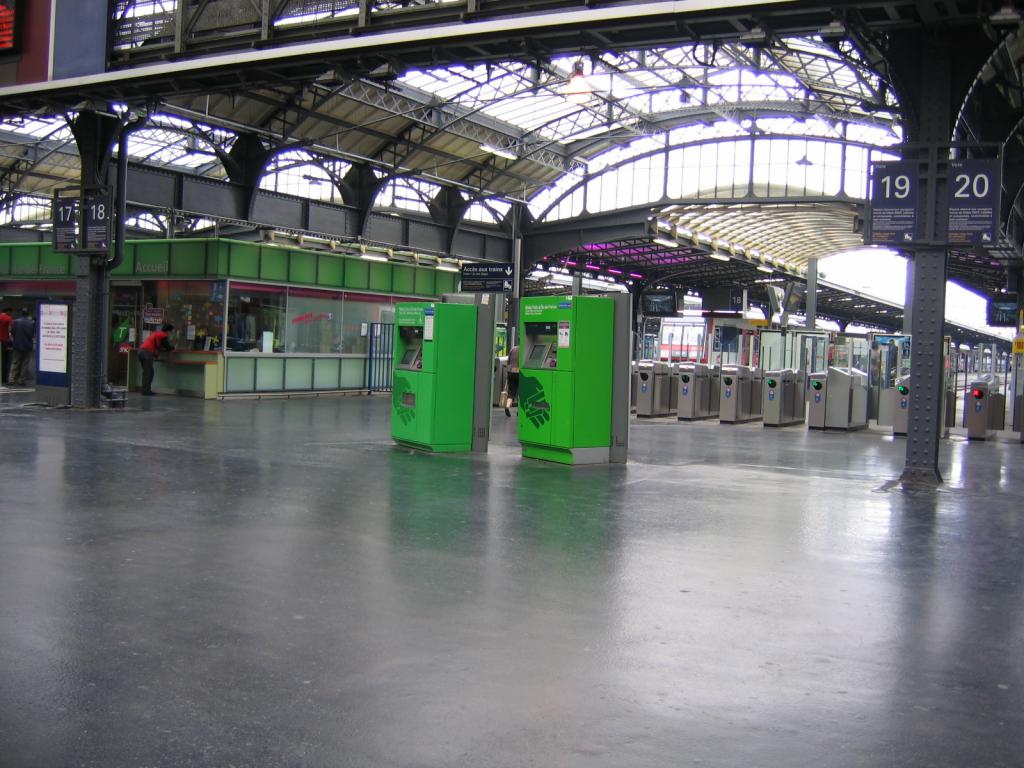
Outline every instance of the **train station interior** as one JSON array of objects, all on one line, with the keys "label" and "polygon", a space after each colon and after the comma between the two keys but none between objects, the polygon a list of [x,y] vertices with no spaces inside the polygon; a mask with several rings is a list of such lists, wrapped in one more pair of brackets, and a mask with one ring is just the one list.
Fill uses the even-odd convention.
[{"label": "train station interior", "polygon": [[0,668],[0,766],[185,766],[1024,766],[1024,275],[1024,4],[994,0],[764,0],[259,0],[0,0]]}]

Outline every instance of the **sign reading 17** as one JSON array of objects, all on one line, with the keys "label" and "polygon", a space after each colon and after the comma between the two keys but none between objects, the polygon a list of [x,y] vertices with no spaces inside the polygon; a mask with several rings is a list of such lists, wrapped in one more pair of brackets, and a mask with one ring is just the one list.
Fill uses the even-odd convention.
[{"label": "sign reading 17", "polygon": [[904,174],[897,174],[895,175],[883,175],[879,177],[879,184],[884,198],[906,199],[910,194],[911,190],[911,181],[909,176]]}]

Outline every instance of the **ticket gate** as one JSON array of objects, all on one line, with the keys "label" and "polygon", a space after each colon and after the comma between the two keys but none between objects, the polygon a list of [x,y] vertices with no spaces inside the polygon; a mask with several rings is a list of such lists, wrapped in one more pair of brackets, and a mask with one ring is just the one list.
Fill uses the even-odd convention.
[{"label": "ticket gate", "polygon": [[673,377],[676,383],[677,393],[677,420],[698,420],[708,418],[712,416],[710,397],[711,388],[710,384],[711,378],[708,366],[698,363],[683,363],[675,365],[675,372]]},{"label": "ticket gate", "polygon": [[847,369],[832,367],[828,370],[827,396],[825,400],[825,429],[843,430],[848,431],[866,428],[868,423],[868,375],[864,372],[853,368]]},{"label": "ticket gate", "polygon": [[826,409],[828,386],[828,371],[819,371],[809,374],[808,396],[809,400],[807,418],[808,428],[825,430],[826,426]]},{"label": "ticket gate", "polygon": [[632,411],[635,411],[637,407],[637,396],[639,383],[638,372],[638,367],[639,365],[637,361],[631,361],[631,386],[630,390],[631,394],[631,398],[630,407]]},{"label": "ticket gate", "polygon": [[501,393],[505,391],[508,365],[508,356],[497,356],[494,360],[492,387],[492,407],[504,407],[505,403],[501,401]]},{"label": "ticket gate", "polygon": [[995,431],[1003,427],[1003,413],[1005,406],[1005,397],[999,392],[998,383],[991,374],[984,374],[972,382],[965,395],[965,416],[969,440],[982,440],[995,438]]},{"label": "ticket gate", "polygon": [[780,427],[803,423],[805,419],[805,374],[801,371],[787,369],[767,372],[764,377],[762,403],[763,425]]},{"label": "ticket gate", "polygon": [[709,417],[718,417],[720,409],[721,377],[721,366],[709,367],[709,380],[708,393]]},{"label": "ticket gate", "polygon": [[721,367],[721,393],[719,405],[719,417],[721,423],[743,423],[760,419],[760,404],[755,405],[751,400],[756,391],[753,369],[748,366],[735,365]]},{"label": "ticket gate", "polygon": [[905,375],[896,379],[895,386],[884,391],[883,396],[889,398],[892,404],[889,410],[892,416],[892,428],[894,436],[906,436],[909,428],[910,384],[910,375]]},{"label": "ticket gate", "polygon": [[638,378],[639,386],[637,396],[637,417],[657,417],[670,415],[671,409],[671,378],[669,365],[658,361],[646,360],[641,360],[638,365]]}]

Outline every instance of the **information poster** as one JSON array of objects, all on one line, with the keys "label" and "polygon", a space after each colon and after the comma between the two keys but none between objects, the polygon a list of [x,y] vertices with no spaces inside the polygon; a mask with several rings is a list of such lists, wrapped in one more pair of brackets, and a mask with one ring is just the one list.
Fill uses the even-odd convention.
[{"label": "information poster", "polygon": [[948,243],[986,245],[994,243],[998,234],[1001,185],[1001,162],[997,159],[968,159],[951,161],[949,165],[948,194]]},{"label": "information poster", "polygon": [[48,373],[66,375],[68,370],[69,308],[68,304],[39,304],[39,348],[38,369],[40,373]]}]

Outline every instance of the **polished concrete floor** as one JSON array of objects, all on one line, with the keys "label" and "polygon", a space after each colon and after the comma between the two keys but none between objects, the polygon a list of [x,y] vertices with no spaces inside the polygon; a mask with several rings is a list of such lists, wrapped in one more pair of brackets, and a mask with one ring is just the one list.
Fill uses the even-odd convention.
[{"label": "polished concrete floor", "polygon": [[387,397],[214,403],[160,397],[118,412],[39,411],[8,395],[0,401],[0,766],[102,768],[403,766],[658,768],[668,766],[1022,766],[1024,757],[1024,445],[951,441],[941,448],[946,485],[936,491],[904,491],[890,484],[902,465],[903,443],[882,436],[654,422],[634,426],[630,465],[574,469],[519,459],[512,426],[499,411],[489,456],[418,456],[389,444]]}]

